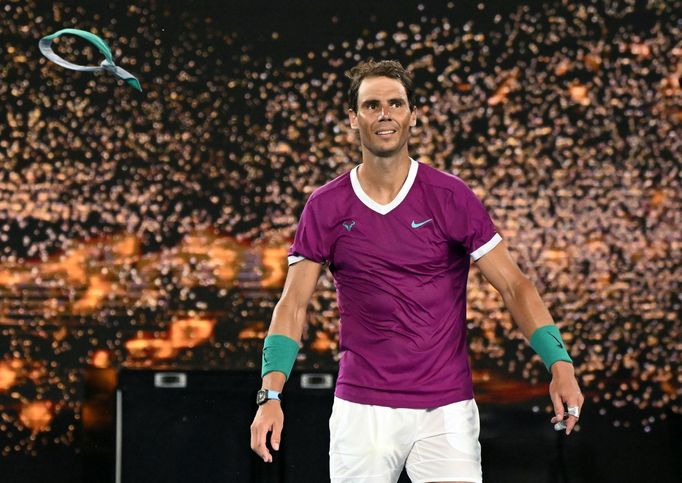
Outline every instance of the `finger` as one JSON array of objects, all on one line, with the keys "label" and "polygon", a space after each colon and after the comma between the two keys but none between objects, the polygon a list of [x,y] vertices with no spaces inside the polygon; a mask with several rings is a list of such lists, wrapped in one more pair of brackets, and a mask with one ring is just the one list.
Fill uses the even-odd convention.
[{"label": "finger", "polygon": [[570,412],[567,414],[565,424],[566,422],[566,435],[569,435],[573,430],[579,418],[580,417],[570,413],[575,409],[573,408],[578,408],[578,415],[579,413],[579,406],[572,404],[568,403],[568,407],[571,408]]},{"label": "finger", "polygon": [[578,420],[579,419],[573,416],[569,416],[565,423],[566,425],[566,435],[570,435],[574,428]]},{"label": "finger", "polygon": [[251,443],[251,448],[258,456],[262,457],[258,446],[258,442],[259,432],[258,427],[255,422],[254,422],[251,427],[251,438],[250,445]]},{"label": "finger", "polygon": [[562,399],[559,393],[551,393],[551,399],[554,407],[555,417],[553,422],[558,422],[563,421],[564,417],[564,407]]},{"label": "finger", "polygon": [[271,462],[272,458],[267,448],[266,443],[267,435],[269,428],[262,426],[257,425],[254,429],[255,431],[254,441],[252,446],[255,452],[266,462]]},{"label": "finger", "polygon": [[254,424],[252,424],[250,428],[250,446],[251,448],[255,453],[256,449],[256,430]]},{"label": "finger", "polygon": [[581,402],[571,403],[567,403],[567,406],[572,409],[577,407],[577,416],[569,412],[566,423],[566,434],[569,435],[573,430],[579,419],[579,415],[581,414],[582,406],[582,401],[578,400]]},{"label": "finger", "polygon": [[277,451],[279,450],[281,439],[281,433],[283,425],[277,422],[273,424],[273,428],[271,436],[271,445],[274,450]]},{"label": "finger", "polygon": [[261,455],[266,463],[272,462],[272,456],[269,451],[266,444],[268,432],[270,432],[271,426],[266,428],[262,428],[259,436],[258,447]]}]

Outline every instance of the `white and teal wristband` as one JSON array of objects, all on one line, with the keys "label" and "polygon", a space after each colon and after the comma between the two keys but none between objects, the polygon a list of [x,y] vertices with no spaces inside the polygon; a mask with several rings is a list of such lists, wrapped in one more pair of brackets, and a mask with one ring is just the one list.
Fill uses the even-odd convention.
[{"label": "white and teal wristband", "polygon": [[558,361],[565,361],[573,364],[573,362],[566,349],[559,330],[554,324],[540,327],[534,331],[529,340],[531,346],[540,357],[548,370],[549,370],[554,363]]}]

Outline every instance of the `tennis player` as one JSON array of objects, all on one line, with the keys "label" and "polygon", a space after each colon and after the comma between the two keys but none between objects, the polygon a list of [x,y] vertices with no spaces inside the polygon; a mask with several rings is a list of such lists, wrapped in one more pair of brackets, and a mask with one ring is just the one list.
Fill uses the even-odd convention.
[{"label": "tennis player", "polygon": [[265,441],[271,431],[271,449],[278,451],[284,420],[279,398],[294,364],[306,319],[306,310],[323,267],[328,267],[334,277],[340,316],[339,371],[330,423],[330,474],[332,483],[395,483],[404,466],[413,482],[482,482],[478,413],[467,352],[466,321],[466,289],[470,260],[474,261],[488,281],[499,291],[514,320],[551,373],[550,397],[554,407],[554,426],[570,434],[578,420],[583,401],[572,363],[559,331],[531,281],[519,270],[484,206],[463,180],[412,159],[407,151],[410,129],[417,123],[412,76],[396,61],[362,62],[349,72],[349,122],[359,135],[362,163],[313,192],[304,207],[289,254],[289,269],[281,298],[276,306],[263,351],[262,386],[257,399],[259,407],[251,427],[251,448],[268,463],[273,456]]}]

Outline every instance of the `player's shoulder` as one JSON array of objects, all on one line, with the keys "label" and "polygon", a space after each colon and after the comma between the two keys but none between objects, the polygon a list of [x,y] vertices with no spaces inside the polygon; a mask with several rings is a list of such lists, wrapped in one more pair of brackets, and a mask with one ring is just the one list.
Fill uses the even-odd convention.
[{"label": "player's shoulder", "polygon": [[471,189],[465,181],[458,176],[454,174],[446,172],[426,164],[420,162],[419,169],[419,179],[421,183],[433,189],[455,195],[471,191]]},{"label": "player's shoulder", "polygon": [[318,203],[322,202],[327,203],[335,199],[342,198],[346,195],[351,186],[350,175],[350,170],[340,175],[315,189],[310,196],[308,202],[311,203]]}]

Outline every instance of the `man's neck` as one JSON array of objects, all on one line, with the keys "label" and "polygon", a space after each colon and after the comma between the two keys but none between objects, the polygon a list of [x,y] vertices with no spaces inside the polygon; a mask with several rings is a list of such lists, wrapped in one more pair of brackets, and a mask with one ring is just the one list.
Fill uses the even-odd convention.
[{"label": "man's neck", "polygon": [[370,198],[380,204],[388,204],[396,197],[403,185],[408,175],[411,162],[407,152],[401,152],[393,157],[377,157],[370,153],[363,153],[363,162],[358,170],[358,179],[363,190]]}]

